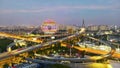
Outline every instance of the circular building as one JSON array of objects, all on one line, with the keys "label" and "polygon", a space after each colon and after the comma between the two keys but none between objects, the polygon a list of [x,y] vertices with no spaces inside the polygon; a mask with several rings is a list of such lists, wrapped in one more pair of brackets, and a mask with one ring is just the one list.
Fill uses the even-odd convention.
[{"label": "circular building", "polygon": [[54,34],[57,30],[58,29],[57,25],[55,21],[49,19],[49,20],[44,21],[42,25],[41,26],[42,31],[46,34]]}]

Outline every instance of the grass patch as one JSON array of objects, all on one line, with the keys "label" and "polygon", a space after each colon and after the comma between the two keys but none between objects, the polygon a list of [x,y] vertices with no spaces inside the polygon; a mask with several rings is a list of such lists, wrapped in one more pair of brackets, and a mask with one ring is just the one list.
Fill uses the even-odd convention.
[{"label": "grass patch", "polygon": [[0,40],[0,52],[2,52],[6,51],[6,47],[11,43],[14,42],[12,40],[5,38],[1,39]]}]

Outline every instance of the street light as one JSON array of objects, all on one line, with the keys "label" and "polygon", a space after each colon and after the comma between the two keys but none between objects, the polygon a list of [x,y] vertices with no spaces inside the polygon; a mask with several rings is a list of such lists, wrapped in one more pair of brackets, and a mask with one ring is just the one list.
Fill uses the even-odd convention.
[{"label": "street light", "polygon": [[52,40],[55,39],[55,36],[52,36],[51,38]]},{"label": "street light", "polygon": [[71,58],[72,53],[72,49],[71,49],[73,46],[73,44],[70,48],[70,56]]}]

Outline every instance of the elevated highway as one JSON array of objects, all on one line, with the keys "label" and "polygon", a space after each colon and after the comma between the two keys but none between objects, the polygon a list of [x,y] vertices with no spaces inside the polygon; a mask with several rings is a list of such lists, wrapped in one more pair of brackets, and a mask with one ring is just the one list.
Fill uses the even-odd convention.
[{"label": "elevated highway", "polygon": [[54,36],[54,37],[67,36],[72,35],[70,34],[64,34],[52,35],[43,35],[31,36],[27,35],[29,36],[22,36],[14,34],[7,33],[1,32],[0,31],[0,36],[10,38],[18,39],[22,40],[29,41],[37,43],[42,43],[43,41],[44,40],[38,38],[50,37]]},{"label": "elevated highway", "polygon": [[[21,48],[14,50],[10,51],[12,52],[7,52],[0,54],[0,61],[1,61],[6,58],[10,58],[9,57],[17,55],[22,53],[27,52],[34,50],[38,48],[41,48],[45,46],[48,46],[57,42],[61,42],[68,39],[79,36],[81,34],[84,32],[84,29],[82,30],[78,33],[65,37],[60,39],[54,40],[44,43],[38,45],[32,46],[25,48]],[[112,56],[113,57],[120,58],[120,54],[116,53],[115,52],[114,46],[110,52],[100,51],[102,50],[96,50],[88,48],[81,48],[77,46],[73,46],[73,48],[80,50],[84,50],[88,52],[98,54],[103,54],[101,56],[91,57],[90,56],[89,60],[97,60],[107,57]],[[62,46],[67,46],[64,44],[62,44]],[[8,35],[4,34],[6,35],[4,36],[10,36]],[[14,37],[16,36],[12,36],[10,37]],[[23,39],[21,38],[20,38],[18,39]],[[107,43],[103,42],[104,43],[106,44]],[[110,45],[111,47],[113,46],[111,45]],[[101,40],[100,42],[102,42]],[[109,45],[108,43],[107,45]]]},{"label": "elevated highway", "polygon": [[[67,40],[69,38],[75,37],[84,32],[83,31],[82,29],[81,32],[77,33],[67,37],[65,37],[61,39],[55,40],[48,42],[37,45],[28,47],[26,48],[20,48],[18,49],[10,51],[12,52],[7,52],[0,54],[0,60],[10,57],[16,55],[26,52],[31,51],[35,49],[40,48],[46,46],[48,46],[57,42],[62,42],[60,41]],[[18,36],[16,36],[10,35],[5,33],[4,35],[4,33],[0,35],[10,37],[15,38],[13,37],[20,39],[25,39]],[[26,37],[25,40],[27,40]],[[29,40],[28,39],[28,41],[29,41]],[[31,40],[30,39],[30,41],[31,41]]]},{"label": "elevated highway", "polygon": [[[90,53],[103,55],[107,54],[108,52],[101,50],[94,49],[90,48],[82,48],[78,46],[73,46],[71,47],[81,51],[85,51]],[[115,58],[120,58],[120,53],[116,53],[113,49],[111,53],[113,53],[111,56]],[[61,43],[61,46],[68,47],[68,45],[63,43],[62,45]]]},{"label": "elevated highway", "polygon": [[34,37],[26,37],[13,34],[6,33],[2,32],[0,32],[0,36],[10,38],[21,39],[22,40],[34,42],[38,43],[42,43],[42,40],[33,38]]}]

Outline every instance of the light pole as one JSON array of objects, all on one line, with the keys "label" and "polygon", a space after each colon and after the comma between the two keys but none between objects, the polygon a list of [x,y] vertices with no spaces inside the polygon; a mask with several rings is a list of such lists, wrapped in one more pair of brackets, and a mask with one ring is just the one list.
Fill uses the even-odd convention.
[{"label": "light pole", "polygon": [[70,48],[70,58],[71,56],[71,46]]},{"label": "light pole", "polygon": [[73,46],[73,44],[70,48],[70,56],[71,58],[72,53],[72,49],[71,49]]}]

